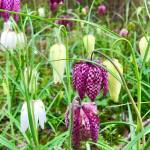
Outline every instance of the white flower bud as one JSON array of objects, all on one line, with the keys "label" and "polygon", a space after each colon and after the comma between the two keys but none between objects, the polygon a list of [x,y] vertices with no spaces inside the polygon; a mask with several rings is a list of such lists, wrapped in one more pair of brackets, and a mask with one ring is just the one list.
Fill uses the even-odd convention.
[{"label": "white flower bud", "polygon": [[[116,69],[110,61],[107,60],[102,63],[106,66],[106,67],[111,73],[108,74],[108,84],[109,92],[111,97],[114,102],[118,102],[119,96],[121,89],[121,82],[120,84],[121,79],[119,74]],[[123,74],[123,68],[121,64],[119,63],[117,59],[113,59],[113,61],[121,73]],[[120,79],[120,81],[117,80]]]},{"label": "white flower bud", "polygon": [[36,91],[38,82],[39,74],[36,69],[37,68],[33,68],[32,71],[30,67],[29,68],[25,68],[24,73],[24,75],[25,85],[27,89],[29,87],[28,91],[29,89],[29,93],[35,93]]},{"label": "white flower bud", "polygon": [[41,17],[45,17],[45,9],[42,7],[38,9],[39,16]]},{"label": "white flower bud", "polygon": [[[53,76],[55,85],[57,83],[61,83],[63,78],[64,73],[66,64],[66,47],[62,44],[54,44],[50,49],[50,60],[53,67]],[[62,60],[63,59],[65,60]]]},{"label": "white flower bud", "polygon": [[27,40],[26,35],[22,32],[21,32],[17,34],[17,48],[21,49],[25,48]]},{"label": "white flower bud", "polygon": [[83,38],[83,40],[84,46],[88,54],[88,56],[90,56],[92,52],[95,48],[95,37],[94,36],[89,34],[90,35],[85,35]]},{"label": "white flower bud", "polygon": [[[148,42],[150,42],[150,37],[146,36],[148,37],[142,37],[139,42],[139,47],[142,59],[143,61],[146,51],[146,50],[148,46]],[[148,62],[150,59],[150,45],[149,43],[149,48],[148,53],[146,57],[146,60],[144,61]]]},{"label": "white flower bud", "polygon": [[[37,127],[38,125],[38,123],[43,130],[44,128],[44,124],[46,121],[46,114],[45,107],[42,101],[43,100],[35,100],[33,101],[32,99],[31,104],[32,104],[31,107],[32,112],[34,112],[34,117],[36,125]],[[21,126],[21,131],[24,133],[29,127],[29,121],[28,117],[27,104],[28,103],[24,102],[21,110],[20,122]],[[32,105],[34,109],[32,111]]]}]

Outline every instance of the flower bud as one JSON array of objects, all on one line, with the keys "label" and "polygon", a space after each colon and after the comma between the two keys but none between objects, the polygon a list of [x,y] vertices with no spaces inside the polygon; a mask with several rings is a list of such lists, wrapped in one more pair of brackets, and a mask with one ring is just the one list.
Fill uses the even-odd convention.
[{"label": "flower bud", "polygon": [[104,15],[105,14],[107,10],[105,5],[100,5],[98,8],[98,14],[100,15]]},{"label": "flower bud", "polygon": [[[142,59],[143,61],[144,57],[144,56],[146,52],[148,45],[149,40],[150,42],[150,37],[148,36],[146,37],[142,37],[139,42],[139,47]],[[149,48],[146,58],[145,62],[146,61],[147,63],[150,59],[150,46],[149,44]]]},{"label": "flower bud", "polygon": [[33,68],[32,71],[30,67],[26,68],[25,67],[24,74],[24,79],[26,88],[30,88],[28,89],[29,93],[35,93],[36,92],[38,81],[37,83],[39,75],[39,74],[36,69],[37,68]]},{"label": "flower bud", "polygon": [[81,11],[83,15],[87,15],[89,8],[90,7],[86,6],[84,7],[83,7]]},{"label": "flower bud", "polygon": [[127,37],[128,33],[128,30],[124,28],[120,30],[119,35],[123,37]]},{"label": "flower bud", "polygon": [[66,64],[66,48],[63,44],[57,43],[59,44],[54,44],[50,49],[50,59],[53,69],[53,75],[55,85],[57,83],[61,83],[63,78],[64,73]]},{"label": "flower bud", "polygon": [[[116,69],[110,61],[107,60],[103,62],[103,63],[107,68],[110,72],[108,75],[108,86],[109,92],[111,97],[114,102],[118,102],[119,95],[121,90],[121,83],[117,80],[119,79],[121,80],[120,76]],[[123,70],[122,66],[118,61],[117,59],[113,59],[113,61],[122,74],[123,74]]]},{"label": "flower bud", "polygon": [[83,38],[83,43],[86,50],[88,54],[88,56],[90,56],[92,52],[95,48],[95,37],[93,35],[89,34],[90,35],[85,35]]},{"label": "flower bud", "polygon": [[45,17],[45,9],[41,7],[41,8],[38,9],[39,16],[41,17]]},{"label": "flower bud", "polygon": [[22,49],[26,46],[27,39],[25,34],[22,32],[21,32],[17,34],[17,48]]}]

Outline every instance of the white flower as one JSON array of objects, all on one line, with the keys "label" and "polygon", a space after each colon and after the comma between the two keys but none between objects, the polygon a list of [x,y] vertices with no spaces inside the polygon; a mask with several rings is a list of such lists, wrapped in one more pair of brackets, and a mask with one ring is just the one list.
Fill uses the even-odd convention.
[{"label": "white flower", "polygon": [[[150,42],[150,37],[146,36],[148,37],[142,37],[139,42],[139,47],[142,59],[143,61],[146,51],[146,50],[148,46],[148,42]],[[145,62],[146,61],[147,63],[150,59],[150,45],[148,51],[146,58]]]},{"label": "white flower", "polygon": [[50,49],[50,60],[53,67],[53,76],[55,85],[57,83],[61,83],[63,78],[64,73],[66,64],[66,60],[62,60],[62,59],[66,59],[66,49],[64,45],[62,44],[54,44]]},{"label": "white flower", "polygon": [[0,41],[2,49],[5,50],[5,48],[10,49],[16,49],[17,39],[17,34],[13,31],[3,31],[1,35]]},{"label": "white flower", "polygon": [[27,39],[25,34],[23,32],[19,32],[17,35],[17,48],[22,49],[26,46]]},{"label": "white flower", "polygon": [[1,48],[2,50],[9,49],[16,49],[17,40],[17,36],[16,32],[12,31],[11,23],[12,22],[8,21],[4,23],[4,30],[1,34],[0,40]]},{"label": "white flower", "polygon": [[45,17],[45,9],[42,7],[38,9],[39,16],[41,17]]},{"label": "white flower", "polygon": [[[117,80],[119,79],[121,80],[120,76],[116,69],[110,61],[107,60],[102,63],[107,67],[109,71],[110,71],[112,72],[108,74],[108,84],[109,92],[111,97],[114,102],[118,102],[119,96],[121,89],[121,85],[120,81]],[[123,74],[123,68],[122,66],[117,59],[113,59],[113,61],[121,73]],[[115,77],[113,76],[114,74],[115,76]],[[116,76],[117,78],[117,79],[115,78]]]},{"label": "white flower", "polygon": [[[44,128],[44,124],[46,121],[46,113],[44,105],[42,101],[40,100],[33,100],[35,101],[31,101],[31,109],[34,113],[34,117],[36,125],[37,127],[38,125],[38,123],[43,130]],[[24,133],[29,127],[29,121],[28,117],[27,104],[28,103],[24,102],[21,110],[21,115],[20,119],[21,125],[21,131]],[[33,111],[32,109],[33,106]]]},{"label": "white flower", "polygon": [[83,40],[84,46],[88,54],[88,56],[90,56],[92,52],[95,48],[95,37],[93,35],[89,34],[90,35],[85,35],[83,38]]}]

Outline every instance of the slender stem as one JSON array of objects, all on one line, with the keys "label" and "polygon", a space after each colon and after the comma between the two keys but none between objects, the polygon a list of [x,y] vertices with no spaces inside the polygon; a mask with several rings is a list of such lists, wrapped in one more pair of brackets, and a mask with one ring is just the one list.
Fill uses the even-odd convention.
[{"label": "slender stem", "polygon": [[140,124],[141,127],[142,125],[142,121],[139,110],[138,109],[135,102],[134,101],[132,96],[129,90],[126,82],[123,76],[118,68],[115,64],[111,59],[112,58],[110,58],[106,55],[100,52],[101,51],[94,50],[91,55],[91,60],[94,53],[97,53],[101,55],[111,62],[116,69],[120,76],[124,85],[126,91],[133,106],[137,116],[138,120]]},{"label": "slender stem", "polygon": [[[114,42],[112,48],[117,42],[122,41],[124,41],[128,43],[130,47],[131,52],[133,60],[134,68],[135,75],[137,79],[137,102],[138,110],[140,117],[141,119],[141,79],[141,75],[139,71],[138,65],[136,61],[135,51],[134,50],[131,44],[128,40],[124,38],[119,38],[121,39],[117,40]],[[139,119],[137,115],[137,127],[136,131],[137,133],[141,131],[143,127],[142,120],[142,118],[141,121]],[[140,149],[140,140],[139,140],[137,145],[137,149]],[[143,135],[143,145],[145,142],[145,138]]]}]

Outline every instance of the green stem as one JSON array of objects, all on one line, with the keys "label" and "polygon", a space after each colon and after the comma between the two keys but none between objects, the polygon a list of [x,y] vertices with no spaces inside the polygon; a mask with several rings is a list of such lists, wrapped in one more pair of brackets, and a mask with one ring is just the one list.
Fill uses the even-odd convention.
[{"label": "green stem", "polygon": [[[130,47],[131,52],[133,60],[134,68],[135,75],[137,79],[137,104],[138,102],[137,106],[138,108],[138,112],[139,114],[141,119],[141,76],[139,71],[137,61],[136,63],[136,58],[134,50],[131,44],[128,40],[124,38],[119,38],[121,39],[117,40],[114,42],[112,48],[117,42],[122,41],[124,41],[128,43]],[[136,132],[139,133],[142,129],[143,127],[142,118],[141,121],[137,115],[137,127]],[[140,149],[140,140],[139,140],[137,145],[137,149]],[[145,138],[143,135],[143,145],[145,142]]]}]

